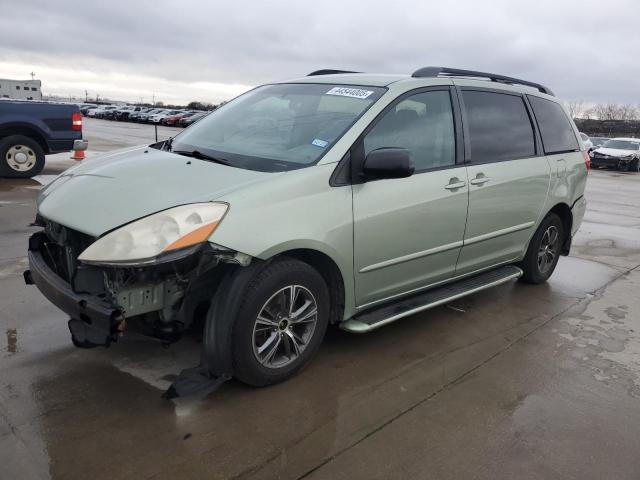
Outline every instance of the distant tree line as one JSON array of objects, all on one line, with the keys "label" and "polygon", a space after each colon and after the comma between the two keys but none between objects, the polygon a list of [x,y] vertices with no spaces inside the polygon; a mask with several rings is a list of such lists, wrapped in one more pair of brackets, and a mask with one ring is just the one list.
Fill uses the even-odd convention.
[{"label": "distant tree line", "polygon": [[640,120],[640,105],[636,106],[629,104],[607,103],[602,103],[590,105],[581,100],[567,102],[567,107],[573,119],[598,120],[606,121],[611,120],[627,121]]},{"label": "distant tree line", "polygon": [[630,104],[608,103],[588,104],[581,100],[568,102],[566,106],[580,131],[592,136],[619,137],[640,137],[640,105],[636,106]]}]

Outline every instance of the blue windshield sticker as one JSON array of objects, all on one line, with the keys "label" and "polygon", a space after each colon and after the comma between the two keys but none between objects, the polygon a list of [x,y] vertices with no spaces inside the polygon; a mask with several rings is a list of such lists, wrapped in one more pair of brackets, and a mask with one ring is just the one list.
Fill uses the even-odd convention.
[{"label": "blue windshield sticker", "polygon": [[313,146],[314,145],[323,148],[325,148],[329,143],[329,142],[319,139],[316,138],[311,142]]}]

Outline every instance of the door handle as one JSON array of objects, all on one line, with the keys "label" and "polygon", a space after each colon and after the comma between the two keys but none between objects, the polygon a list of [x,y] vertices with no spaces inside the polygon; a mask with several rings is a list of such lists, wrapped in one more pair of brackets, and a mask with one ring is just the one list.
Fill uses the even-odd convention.
[{"label": "door handle", "polygon": [[491,179],[483,174],[484,173],[480,173],[474,178],[469,182],[473,185],[482,185],[487,182]]},{"label": "door handle", "polygon": [[456,177],[450,179],[450,183],[446,185],[445,186],[444,188],[448,190],[455,190],[464,187],[466,184],[466,182],[460,180]]}]

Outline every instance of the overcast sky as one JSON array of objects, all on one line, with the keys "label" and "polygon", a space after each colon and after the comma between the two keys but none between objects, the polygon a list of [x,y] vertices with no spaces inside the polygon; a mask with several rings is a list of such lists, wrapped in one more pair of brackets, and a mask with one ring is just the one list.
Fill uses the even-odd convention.
[{"label": "overcast sky", "polygon": [[100,1],[0,0],[0,78],[28,79],[32,70],[42,80],[44,93],[84,96],[84,90],[117,99],[150,101],[152,95],[164,103],[227,100],[259,83],[303,75],[317,68],[339,68],[381,73],[409,73],[425,65],[440,65],[496,72],[544,83],[566,100],[609,101],[640,104],[640,0],[610,0],[592,5],[584,0],[493,1],[489,0],[422,1],[304,0],[263,1],[119,0]]}]

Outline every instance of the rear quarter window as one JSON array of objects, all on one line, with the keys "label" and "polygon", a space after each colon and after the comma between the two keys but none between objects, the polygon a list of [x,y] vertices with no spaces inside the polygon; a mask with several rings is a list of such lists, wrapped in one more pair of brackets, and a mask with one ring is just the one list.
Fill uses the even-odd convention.
[{"label": "rear quarter window", "polygon": [[535,141],[533,128],[523,98],[519,95],[515,95],[476,90],[463,90],[463,100],[470,140],[471,163],[483,163],[510,160],[535,156]]},{"label": "rear quarter window", "polygon": [[562,107],[556,102],[532,95],[527,95],[534,113],[542,139],[543,147],[546,154],[551,154],[572,151],[576,151],[580,149],[576,135],[570,121]]}]

